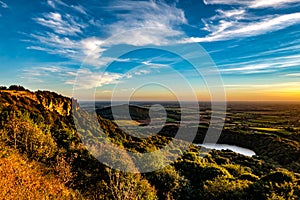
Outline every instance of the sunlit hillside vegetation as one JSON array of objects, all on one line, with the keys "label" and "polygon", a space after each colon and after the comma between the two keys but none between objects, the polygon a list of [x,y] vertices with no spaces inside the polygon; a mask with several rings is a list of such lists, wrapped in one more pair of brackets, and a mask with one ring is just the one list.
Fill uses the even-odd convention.
[{"label": "sunlit hillside vegetation", "polygon": [[[80,110],[77,104],[77,113],[72,113],[72,100],[52,92],[44,91],[31,92],[19,86],[13,86],[8,89],[1,87],[0,90],[0,199],[141,199],[259,199],[300,199],[300,178],[297,166],[287,168],[256,156],[248,157],[229,151],[213,151],[199,155],[199,147],[192,145],[187,152],[184,152],[182,157],[167,167],[154,172],[144,173],[126,173],[114,170],[101,163],[87,151],[80,138],[74,124],[72,114],[81,115],[81,129],[86,131],[83,137],[87,137],[91,142],[98,143],[102,135],[95,135],[86,128],[89,123],[88,113]],[[161,135],[157,135],[145,139],[141,139],[129,136],[109,120],[98,116],[99,125],[104,130],[104,134],[114,143],[133,152],[146,152],[153,151],[167,144],[172,138]],[[297,141],[289,141],[292,145]],[[93,127],[94,131],[99,127]]]}]

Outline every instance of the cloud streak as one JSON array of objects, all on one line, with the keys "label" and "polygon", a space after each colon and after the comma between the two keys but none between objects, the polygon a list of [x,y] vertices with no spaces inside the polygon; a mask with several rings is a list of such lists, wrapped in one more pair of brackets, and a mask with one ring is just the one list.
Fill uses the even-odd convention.
[{"label": "cloud streak", "polygon": [[288,73],[290,74],[286,74],[283,76],[292,77],[300,77],[300,73]]},{"label": "cloud streak", "polygon": [[235,63],[219,65],[220,71],[224,74],[250,74],[265,73],[276,72],[289,68],[293,68],[300,67],[299,62],[300,56],[298,55],[293,55],[289,56],[279,56],[274,58],[264,59],[263,61],[259,60],[253,60],[242,62],[235,62]]},{"label": "cloud streak", "polygon": [[1,1],[0,2],[0,7],[4,8],[8,8],[8,6],[5,2]]},{"label": "cloud streak", "polygon": [[242,38],[260,35],[280,30],[296,24],[300,24],[300,12],[296,13],[287,14],[281,15],[276,15],[265,17],[259,21],[243,22],[236,21],[236,17],[232,20],[222,20],[218,21],[218,24],[211,24],[209,20],[209,22],[204,21],[205,26],[203,29],[211,33],[205,37],[193,37],[183,40],[186,42],[209,42],[227,40],[231,39]]},{"label": "cloud streak", "polygon": [[34,19],[37,23],[41,25],[49,28],[53,31],[58,34],[65,35],[72,35],[72,36],[82,33],[82,29],[86,27],[86,25],[78,23],[74,19],[71,15],[67,14],[63,16],[59,13],[55,12],[49,12],[51,13],[44,14],[43,17],[34,18]]},{"label": "cloud streak", "polygon": [[233,5],[246,6],[250,8],[266,8],[271,7],[275,8],[284,7],[288,5],[293,4],[300,3],[300,0],[204,0],[203,2],[207,5],[215,5],[213,4],[222,5]]}]

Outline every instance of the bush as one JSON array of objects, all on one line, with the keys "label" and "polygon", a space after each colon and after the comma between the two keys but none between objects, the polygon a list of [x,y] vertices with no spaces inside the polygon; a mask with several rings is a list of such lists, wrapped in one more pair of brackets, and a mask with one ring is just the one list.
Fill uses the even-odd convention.
[{"label": "bush", "polygon": [[6,132],[4,138],[3,138],[6,143],[12,146],[16,149],[23,153],[26,153],[28,157],[37,159],[38,160],[46,160],[53,157],[57,151],[57,147],[55,142],[51,135],[49,128],[45,126],[35,124],[29,117],[28,115],[24,114],[18,117],[11,116],[9,122],[4,125]]},{"label": "bush", "polygon": [[246,173],[250,173],[251,171],[251,169],[246,167],[240,166],[242,165],[234,164],[226,164],[221,166],[224,167],[226,169],[227,169],[228,172],[235,177],[239,177],[241,175]]},{"label": "bush", "polygon": [[206,166],[203,170],[201,174],[198,175],[202,177],[200,178],[203,180],[212,180],[218,177],[225,177],[230,178],[232,177],[230,173],[224,168],[215,164],[211,164],[211,165]]},{"label": "bush", "polygon": [[242,180],[231,180],[223,178],[220,177],[212,181],[211,180],[207,181],[206,182],[204,186],[204,198],[207,199],[246,199],[247,195],[244,191],[244,189],[248,187],[250,183],[248,181]]},{"label": "bush", "polygon": [[147,174],[146,175],[147,179],[149,180],[152,185],[154,185],[158,192],[159,199],[177,199],[184,198],[183,194],[182,193],[188,185],[189,184],[188,180],[187,180],[177,172],[173,166],[168,166],[164,168]]},{"label": "bush", "polygon": [[101,199],[105,197],[105,199],[128,200],[134,199],[141,200],[147,199],[148,200],[153,200],[157,199],[155,189],[149,184],[147,180],[141,178],[140,174],[126,173],[125,173],[108,168],[106,169],[108,177],[108,180],[101,183],[101,185],[104,190],[102,191],[103,193],[98,196],[97,199]]},{"label": "bush", "polygon": [[294,177],[292,173],[287,171],[274,171],[276,172],[271,172],[271,173],[261,178],[263,179],[260,180],[267,182],[273,182],[277,183],[292,182],[294,178]]}]

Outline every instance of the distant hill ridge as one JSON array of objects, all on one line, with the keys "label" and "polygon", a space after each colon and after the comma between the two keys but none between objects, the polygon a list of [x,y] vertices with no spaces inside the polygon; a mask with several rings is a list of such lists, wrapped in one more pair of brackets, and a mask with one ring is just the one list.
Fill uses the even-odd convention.
[{"label": "distant hill ridge", "polygon": [[[114,112],[117,112],[118,116],[122,118],[124,116],[125,118],[128,110],[128,108],[132,119],[135,120],[139,121],[150,120],[149,115],[149,109],[147,108],[142,107],[134,105],[129,105],[126,104],[122,105],[114,106]],[[114,119],[112,111],[112,107],[104,107],[106,108],[96,109],[96,113],[102,117],[110,120],[114,120]]]}]

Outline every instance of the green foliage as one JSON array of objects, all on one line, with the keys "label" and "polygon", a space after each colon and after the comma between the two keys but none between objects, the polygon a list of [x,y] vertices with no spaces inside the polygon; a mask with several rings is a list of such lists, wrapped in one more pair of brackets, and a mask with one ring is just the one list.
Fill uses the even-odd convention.
[{"label": "green foliage", "polygon": [[105,199],[128,200],[133,199],[142,200],[146,199],[149,200],[153,200],[157,199],[155,190],[151,186],[146,179],[142,179],[140,175],[140,174],[125,173],[107,168],[106,167],[106,172],[108,177],[107,181],[101,183],[100,185],[104,186],[102,193],[98,198]]},{"label": "green foliage", "polygon": [[7,123],[3,127],[6,131],[5,135],[2,135],[2,139],[8,144],[13,146],[16,149],[23,153],[26,153],[28,157],[33,158],[40,160],[46,160],[53,157],[57,150],[56,144],[51,135],[49,127],[35,124],[30,118],[28,114],[25,113],[15,117],[11,116]]},{"label": "green foliage", "polygon": [[246,195],[244,191],[244,189],[248,187],[249,186],[249,182],[244,180],[234,180],[222,177],[212,180],[206,181],[204,186],[204,190],[203,193],[204,199],[213,199],[217,200],[218,199],[246,199]]},{"label": "green foliage", "polygon": [[161,199],[182,199],[186,198],[186,194],[184,193],[189,184],[189,181],[182,176],[177,172],[173,166],[168,166],[164,168],[154,172],[148,173],[147,172],[146,177],[150,182],[157,190],[158,197]]},{"label": "green foliage", "polygon": [[226,164],[221,166],[224,167],[229,173],[235,177],[239,177],[244,174],[249,173],[249,174],[251,173],[251,169],[249,167],[245,167],[237,164],[235,164],[229,163],[231,164]]}]

